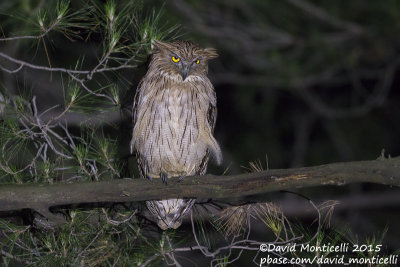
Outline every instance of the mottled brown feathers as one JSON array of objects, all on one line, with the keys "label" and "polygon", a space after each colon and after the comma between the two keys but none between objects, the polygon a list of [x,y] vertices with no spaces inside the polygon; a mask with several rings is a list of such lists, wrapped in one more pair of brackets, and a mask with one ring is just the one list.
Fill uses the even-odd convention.
[{"label": "mottled brown feathers", "polygon": [[[139,166],[142,177],[159,178],[164,175],[170,177],[196,175],[203,175],[206,171],[209,153],[211,153],[218,164],[223,160],[221,150],[213,135],[216,117],[216,97],[214,89],[210,81],[207,77],[208,67],[208,60],[217,57],[215,49],[202,49],[192,42],[180,41],[172,43],[166,43],[154,41],[154,52],[148,71],[138,86],[135,98],[134,109],[134,126],[131,144],[131,152],[136,151]],[[169,228],[176,228],[180,225],[183,215],[189,211],[195,200],[172,199],[159,201],[147,201],[148,208],[157,218],[159,226],[164,229]]]},{"label": "mottled brown feathers", "polygon": [[181,55],[182,56],[191,56],[189,57],[198,56],[203,56],[207,59],[212,59],[218,57],[217,51],[213,48],[204,48],[206,49],[201,48],[196,44],[192,42],[188,41],[181,41],[181,40],[170,43],[166,43],[155,40],[153,40],[152,44],[155,48],[156,49],[155,53],[164,52],[174,52]]}]

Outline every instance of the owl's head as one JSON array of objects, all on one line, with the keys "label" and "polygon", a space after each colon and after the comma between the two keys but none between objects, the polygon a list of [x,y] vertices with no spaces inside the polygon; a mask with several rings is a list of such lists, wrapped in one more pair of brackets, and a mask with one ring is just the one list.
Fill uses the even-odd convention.
[{"label": "owl's head", "polygon": [[152,61],[149,68],[158,71],[165,75],[179,79],[183,81],[192,76],[203,77],[207,75],[208,69],[208,60],[218,57],[218,55],[215,49],[211,48],[201,48],[193,42],[185,41],[177,41],[170,43],[166,43],[155,40],[153,41],[154,51]]}]

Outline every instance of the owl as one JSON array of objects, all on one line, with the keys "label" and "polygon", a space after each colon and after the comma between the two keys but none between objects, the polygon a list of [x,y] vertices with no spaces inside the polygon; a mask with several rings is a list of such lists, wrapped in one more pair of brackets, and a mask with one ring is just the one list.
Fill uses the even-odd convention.
[{"label": "owl", "polygon": [[[210,154],[218,164],[222,163],[222,151],[213,135],[217,114],[216,103],[216,96],[213,86],[207,77],[208,69],[208,61],[218,56],[215,49],[209,48],[201,48],[193,42],[183,41],[177,41],[170,43],[154,41],[153,45],[155,49],[147,72],[139,84],[136,92],[133,109],[133,120],[134,124],[130,148],[132,153],[136,153],[140,174],[144,178],[152,179],[161,178],[166,184],[169,177],[181,177],[205,174]],[[194,203],[195,199],[165,199],[156,201],[147,201],[146,205],[157,221],[158,226],[164,230],[170,228],[176,229],[181,225],[183,216],[190,210]]]}]

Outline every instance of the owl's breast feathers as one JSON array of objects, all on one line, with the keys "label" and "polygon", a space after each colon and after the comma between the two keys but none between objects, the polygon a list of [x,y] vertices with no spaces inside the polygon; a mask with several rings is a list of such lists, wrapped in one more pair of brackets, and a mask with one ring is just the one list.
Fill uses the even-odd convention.
[{"label": "owl's breast feathers", "polygon": [[206,164],[208,151],[212,153],[218,164],[223,160],[221,150],[213,135],[216,116],[216,96],[212,85],[208,78],[192,76],[183,82],[178,80],[162,78],[162,82],[157,79],[144,79],[138,89],[135,105],[134,126],[131,147],[135,149],[146,163],[148,173],[156,175],[161,172],[172,174],[184,173],[188,175],[198,174],[200,168],[205,168],[201,165]]}]

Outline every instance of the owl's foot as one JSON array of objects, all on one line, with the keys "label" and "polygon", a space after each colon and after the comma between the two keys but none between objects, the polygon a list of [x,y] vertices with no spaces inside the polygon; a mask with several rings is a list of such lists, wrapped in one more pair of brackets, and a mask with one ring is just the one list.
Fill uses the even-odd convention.
[{"label": "owl's foot", "polygon": [[146,175],[146,178],[151,181],[152,181],[152,178],[148,175]]},{"label": "owl's foot", "polygon": [[178,181],[180,182],[186,177],[186,173],[184,173],[179,177]]},{"label": "owl's foot", "polygon": [[167,184],[167,181],[168,177],[166,173],[162,172],[161,174],[161,178],[163,182],[163,183]]}]

